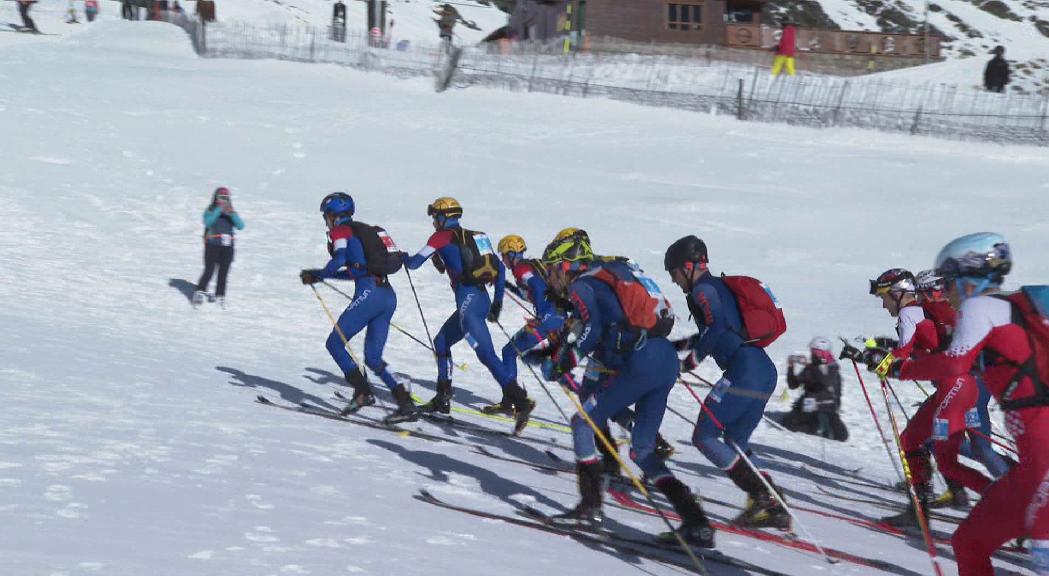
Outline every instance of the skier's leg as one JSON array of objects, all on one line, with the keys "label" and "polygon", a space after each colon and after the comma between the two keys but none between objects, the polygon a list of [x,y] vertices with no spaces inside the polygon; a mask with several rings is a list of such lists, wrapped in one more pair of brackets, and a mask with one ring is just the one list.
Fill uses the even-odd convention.
[{"label": "skier's leg", "polygon": [[231,246],[218,246],[218,273],[216,291],[216,297],[223,298],[226,292],[226,284],[228,275],[234,256],[234,248]]},{"label": "skier's leg", "polygon": [[[359,373],[360,369],[348,351],[349,341],[366,326],[370,316],[367,309],[370,303],[368,300],[373,292],[365,292],[355,298],[340,316],[337,322],[338,329],[333,328],[328,337],[326,343],[327,350],[348,380],[355,378],[354,373]],[[346,340],[344,343],[343,336]]]},{"label": "skier's leg", "polygon": [[[1034,533],[1029,534],[1025,526],[1029,501],[1034,494],[1037,482],[1026,481],[1029,471],[1021,464],[994,483],[984,492],[980,501],[958,527],[951,538],[960,576],[995,576],[990,557],[994,551],[1011,539],[1027,535],[1035,539]],[[1041,514],[1042,526],[1046,525],[1045,520],[1049,520],[1043,507]]]},{"label": "skier's leg", "polygon": [[392,393],[399,384],[388,370],[387,365],[383,358],[383,353],[388,337],[390,324],[397,305],[396,293],[388,286],[381,286],[374,289],[374,297],[376,301],[374,307],[375,313],[368,322],[365,340],[365,363],[371,371],[379,377]]},{"label": "skier's leg", "polygon": [[490,301],[486,292],[482,290],[475,290],[462,299],[459,309],[459,313],[465,338],[479,359],[487,368],[502,389],[507,387],[511,380],[500,358],[496,355],[486,320],[490,305]]},{"label": "skier's leg", "polygon": [[938,400],[934,414],[932,427],[933,453],[941,474],[947,479],[957,482],[970,489],[981,493],[990,480],[975,470],[958,461],[959,449],[965,437],[966,423],[966,416],[970,409],[974,408],[979,394],[977,386],[971,376],[966,375],[957,378],[951,383],[944,383],[938,388],[935,396]]},{"label": "skier's leg", "polygon": [[217,247],[206,243],[204,253],[204,270],[198,281],[196,288],[197,292],[206,292],[214,271],[218,266],[218,258]]},{"label": "skier's leg", "polygon": [[452,373],[452,362],[451,347],[463,339],[463,335],[459,313],[457,311],[452,313],[439,330],[434,339],[434,347],[438,365],[438,381],[451,381]]}]

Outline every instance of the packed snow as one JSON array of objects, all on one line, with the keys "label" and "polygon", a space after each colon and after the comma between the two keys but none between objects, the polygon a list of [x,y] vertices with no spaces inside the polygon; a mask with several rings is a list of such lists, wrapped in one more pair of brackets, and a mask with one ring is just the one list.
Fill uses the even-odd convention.
[{"label": "packed snow", "polygon": [[[1018,260],[1010,287],[1049,278],[1047,227],[1049,157],[1043,149],[946,142],[856,130],[813,130],[611,102],[473,89],[436,94],[427,79],[403,80],[333,66],[195,58],[183,31],[165,24],[103,21],[65,38],[5,45],[0,54],[0,129],[10,145],[0,148],[0,324],[0,383],[5,403],[0,416],[0,553],[8,574],[524,574],[583,569],[603,574],[672,574],[676,569],[555,536],[432,507],[412,497],[421,488],[455,503],[506,514],[524,502],[549,511],[576,503],[575,478],[481,456],[470,447],[429,441],[260,406],[254,397],[332,407],[342,380],[324,347],[329,319],[297,273],[327,260],[319,200],[334,189],[354,195],[360,219],[385,226],[404,250],[417,250],[432,232],[424,207],[437,196],[455,195],[465,207],[464,224],[492,235],[522,234],[536,253],[560,227],[586,227],[599,253],[631,255],[657,279],[682,313],[684,300],[661,270],[663,250],[674,239],[693,232],[708,241],[714,271],[757,275],[771,286],[787,310],[790,331],[769,350],[780,363],[815,336],[890,334],[893,323],[867,291],[867,279],[892,266],[926,268],[942,243],[962,233],[992,229],[1008,236]],[[896,481],[855,379],[846,375],[843,415],[853,437],[843,445],[760,426],[753,444],[792,502],[826,512],[874,519],[891,511],[817,491],[901,502],[897,494],[848,484],[845,468],[881,483]],[[218,185],[228,186],[247,227],[238,237],[226,311],[212,303],[194,311],[185,297],[201,268],[201,213]],[[801,521],[823,546],[892,562],[901,574],[929,574],[930,565],[921,543],[803,511]],[[815,554],[722,532],[717,543],[723,553],[790,574],[874,574],[878,570],[849,562],[830,566]],[[689,444],[691,425],[668,413],[662,431],[679,448],[671,466],[692,488],[707,497],[740,506],[744,497]],[[392,332],[385,360],[426,399],[436,372],[427,350]],[[498,388],[464,343],[457,348],[456,401],[463,406],[498,400]],[[489,448],[495,454],[549,464],[541,445],[418,423],[410,427]],[[413,276],[431,331],[454,309],[447,281],[428,268]],[[393,278],[401,302],[394,322],[419,337],[425,332],[405,277]],[[664,529],[658,519],[609,506],[608,515],[616,529],[650,534]],[[554,441],[553,453],[571,459],[571,438],[552,428],[528,428],[526,437]],[[533,380],[524,380],[543,420],[556,423],[560,416]],[[698,406],[681,388],[671,396],[671,407],[694,418]],[[719,521],[736,515],[736,508],[708,502],[707,509]],[[507,304],[502,323],[516,329],[525,316]],[[321,286],[327,306],[342,309],[342,297]],[[1002,557],[995,564],[1024,573],[1021,559]],[[921,398],[913,386],[898,384],[907,404]],[[954,573],[950,547],[939,546],[947,573]],[[483,426],[506,429],[509,425],[462,416]],[[712,574],[742,573],[711,563]],[[718,375],[710,362],[700,370],[710,380]],[[676,333],[693,330],[683,313]],[[769,410],[790,407],[778,394]],[[940,537],[954,525],[933,521]]]}]

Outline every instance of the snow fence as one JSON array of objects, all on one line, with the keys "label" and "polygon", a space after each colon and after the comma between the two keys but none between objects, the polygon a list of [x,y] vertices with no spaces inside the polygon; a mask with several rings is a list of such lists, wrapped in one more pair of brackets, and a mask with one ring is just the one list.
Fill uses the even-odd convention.
[{"label": "snow fence", "polygon": [[813,75],[773,78],[766,68],[684,57],[599,54],[554,54],[542,49],[508,54],[498,53],[495,46],[473,46],[449,49],[437,44],[425,45],[403,41],[398,43],[357,32],[290,24],[262,26],[237,22],[187,26],[199,54],[208,57],[276,59],[303,62],[329,63],[402,76],[434,76],[439,88],[482,86],[518,91],[543,92],[579,97],[598,97],[679,109],[731,115],[743,120],[785,123],[815,127],[856,127],[943,137],[1045,146],[1049,141],[1049,96],[989,93],[970,86],[906,83],[859,77],[848,78]]}]

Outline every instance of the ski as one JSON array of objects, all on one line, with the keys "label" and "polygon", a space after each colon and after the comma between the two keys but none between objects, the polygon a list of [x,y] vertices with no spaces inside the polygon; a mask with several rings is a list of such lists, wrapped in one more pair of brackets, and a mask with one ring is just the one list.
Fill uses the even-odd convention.
[{"label": "ski", "polygon": [[342,422],[356,424],[374,429],[387,431],[403,436],[408,436],[436,442],[445,442],[463,445],[467,445],[467,443],[443,436],[399,427],[395,425],[388,425],[356,415],[352,417],[340,415],[336,412],[306,404],[290,405],[274,402],[262,395],[258,395],[255,400],[261,404],[297,413],[311,415]]},{"label": "ski", "polygon": [[[455,413],[469,415],[498,422],[512,424],[515,422],[514,418],[498,414],[486,414],[475,408],[456,405],[452,405],[451,410]],[[531,418],[529,421],[528,427],[550,430],[570,434],[572,429],[567,425]],[[418,405],[425,404],[420,398],[413,394],[411,399]]]},{"label": "ski", "polygon": [[[502,521],[516,526],[525,527],[560,536],[566,536],[583,543],[596,543],[613,548],[626,554],[647,559],[693,572],[695,568],[679,548],[666,547],[655,541],[621,535],[606,531],[597,532],[578,530],[545,522],[546,515],[539,511],[528,507],[521,511],[519,517],[489,512],[449,503],[434,496],[426,490],[420,490],[415,497],[419,500],[442,508],[457,511],[481,518]],[[728,556],[718,551],[702,549],[693,549],[695,555],[705,561],[737,568],[753,573],[769,576],[787,576],[786,574]]]},{"label": "ski", "polygon": [[445,426],[473,433],[503,437],[535,444],[546,446],[560,447],[561,446],[556,440],[520,435],[516,435],[509,431],[493,429],[470,422],[452,418],[448,416],[429,414],[422,414],[422,419],[440,426]]},{"label": "ski", "polygon": [[[712,520],[711,525],[719,531],[752,538],[804,552],[819,554],[819,550],[814,544],[791,537],[765,531],[746,528]],[[827,555],[832,558],[863,566],[874,568],[891,573],[908,576],[917,576],[918,573],[880,559],[867,558],[824,546]],[[618,506],[653,516],[660,515],[656,510],[636,500],[625,492],[609,490],[608,493]],[[672,511],[663,511],[664,516],[672,520],[680,521],[680,517]]]}]

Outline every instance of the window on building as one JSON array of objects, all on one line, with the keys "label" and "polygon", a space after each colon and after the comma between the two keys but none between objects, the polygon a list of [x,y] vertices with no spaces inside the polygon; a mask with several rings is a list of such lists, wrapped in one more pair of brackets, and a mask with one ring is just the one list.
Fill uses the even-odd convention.
[{"label": "window on building", "polygon": [[693,31],[697,31],[702,29],[702,4],[667,4],[667,26],[670,30]]}]

